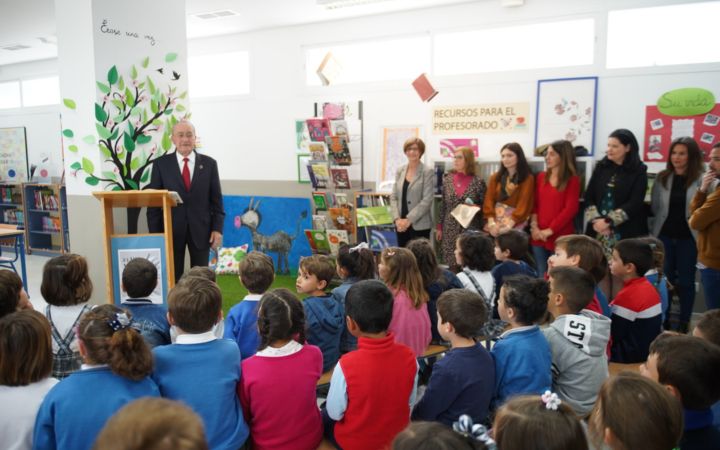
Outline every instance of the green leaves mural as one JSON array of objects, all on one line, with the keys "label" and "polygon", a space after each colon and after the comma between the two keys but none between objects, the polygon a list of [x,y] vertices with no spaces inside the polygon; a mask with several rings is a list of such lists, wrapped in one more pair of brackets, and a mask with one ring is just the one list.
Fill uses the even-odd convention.
[{"label": "green leaves mural", "polygon": [[[64,129],[62,133],[65,139],[73,142],[67,148],[71,152],[68,156],[76,159],[69,165],[72,176],[82,178],[89,186],[96,186],[103,182],[106,190],[127,190],[140,189],[150,179],[150,166],[154,160],[166,153],[172,146],[170,135],[172,128],[179,120],[190,117],[185,106],[181,103],[187,96],[187,90],[177,94],[177,77],[163,74],[164,71],[148,69],[151,59],[145,56],[139,64],[127,68],[127,73],[120,73],[117,67],[113,66],[108,70],[106,79],[95,81],[102,102],[94,104],[95,129],[98,135],[86,135],[78,142],[72,129]],[[99,152],[102,157],[102,167],[96,168],[92,161],[86,157],[91,152]],[[62,104],[71,111],[76,111],[77,104],[73,99],[65,98]],[[176,61],[178,54],[169,52],[163,60],[167,64]],[[167,70],[173,74],[177,72]]]}]

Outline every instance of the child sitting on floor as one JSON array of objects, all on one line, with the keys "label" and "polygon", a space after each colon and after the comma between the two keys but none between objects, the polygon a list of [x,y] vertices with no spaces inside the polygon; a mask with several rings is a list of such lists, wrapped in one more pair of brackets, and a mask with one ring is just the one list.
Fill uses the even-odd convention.
[{"label": "child sitting on floor", "polygon": [[552,355],[552,390],[581,417],[585,417],[592,409],[601,385],[608,376],[608,367],[606,351],[610,335],[611,320],[598,313],[585,309],[592,299],[595,284],[590,274],[579,268],[570,266],[550,268],[549,275],[550,292],[548,302],[548,310],[555,320],[543,332],[549,344]]},{"label": "child sitting on floor", "polygon": [[640,239],[626,239],[619,242],[614,246],[610,268],[613,275],[621,279],[624,285],[610,304],[612,310],[611,321],[611,361],[622,363],[638,363],[647,360],[649,345],[661,331],[662,323],[662,313],[659,294],[643,275],[653,266],[653,253],[651,247]]},{"label": "child sitting on floor", "polygon": [[0,318],[11,313],[22,310],[33,310],[33,307],[23,286],[22,280],[15,272],[8,270],[0,270]]},{"label": "child sitting on floor", "polygon": [[262,296],[259,305],[257,326],[260,337],[260,348],[256,354],[242,362],[242,375],[238,391],[245,415],[249,424],[253,449],[282,449],[313,450],[317,448],[323,436],[322,420],[316,401],[316,384],[322,373],[322,354],[319,348],[312,345],[303,345],[305,340],[305,321],[302,303],[288,289],[275,289]]},{"label": "child sitting on floor", "polygon": [[[720,309],[713,309],[702,314],[700,319],[693,330],[692,335],[708,341],[720,347]],[[712,407],[714,417],[713,424],[720,427],[720,401],[717,401]]]},{"label": "child sitting on floor", "polygon": [[431,341],[430,321],[427,308],[427,293],[424,288],[414,255],[406,248],[390,247],[383,250],[378,268],[380,277],[392,292],[394,297],[392,319],[389,326],[389,331],[393,332],[398,343],[404,344],[411,348],[417,357],[422,355]]},{"label": "child sitting on floor", "polygon": [[408,425],[410,416],[410,406],[415,403],[418,365],[414,354],[407,346],[396,343],[392,332],[388,332],[393,312],[393,294],[382,282],[374,280],[359,281],[348,290],[346,297],[346,320],[349,331],[358,338],[358,350],[344,354],[333,371],[324,419],[326,436],[345,450],[358,450],[379,449],[388,447],[396,435]]},{"label": "child sitting on floor", "polygon": [[[662,311],[662,321],[664,325],[667,322],[670,305],[668,286],[668,280],[664,273],[665,251],[663,242],[657,238],[652,236],[648,236],[638,239],[649,244],[653,252],[653,266],[644,275],[655,288],[660,296]],[[683,327],[686,334],[688,325],[686,322]]]},{"label": "child sitting on floor", "polygon": [[325,292],[336,273],[335,263],[326,255],[315,255],[301,259],[296,284],[297,292],[310,295],[303,302],[307,327],[307,342],[320,348],[323,356],[323,372],[330,370],[334,367],[340,356],[340,345],[341,337],[344,327],[344,318],[343,305],[338,302],[330,295]]},{"label": "child sitting on floor", "polygon": [[225,319],[224,332],[224,338],[233,340],[237,343],[242,359],[247,359],[257,351],[260,340],[257,328],[257,316],[258,302],[262,296],[271,286],[275,275],[272,257],[257,251],[252,251],[246,255],[239,265],[240,282],[249,291],[245,298],[230,309]]},{"label": "child sitting on floor", "polygon": [[133,326],[139,331],[146,343],[151,348],[161,345],[167,345],[171,343],[170,326],[167,320],[167,310],[164,305],[154,303],[149,298],[155,289],[158,283],[157,268],[153,263],[144,258],[134,258],[123,268],[121,288],[130,297],[122,302],[122,306],[130,311],[134,317]]},{"label": "child sitting on floor", "polygon": [[[353,284],[359,281],[367,279],[374,279],[376,276],[376,271],[375,256],[369,248],[367,243],[361,243],[354,247],[344,244],[340,245],[336,262],[338,276],[343,280],[340,286],[333,289],[331,293],[334,299],[344,307],[346,293]],[[357,349],[357,339],[348,332],[347,327],[343,326],[341,338],[340,349],[341,354]]]},{"label": "child sitting on floor", "polygon": [[501,262],[491,269],[495,284],[495,297],[497,298],[505,276],[520,274],[536,277],[538,273],[523,260],[527,255],[528,243],[528,238],[527,234],[519,230],[512,229],[498,235],[495,239],[495,244],[494,251],[495,259]]},{"label": "child sitting on floor", "polygon": [[606,380],[601,387],[589,421],[589,432],[591,440],[597,449],[608,448],[612,450],[642,449],[647,450],[670,450],[676,447],[682,435],[682,424],[683,420],[680,402],[665,389],[655,382],[649,380],[634,372],[625,371]]},{"label": "child sitting on floor", "polygon": [[546,314],[548,299],[548,285],[546,281],[524,275],[515,275],[506,278],[501,291],[498,308],[501,318],[510,325],[510,329],[504,332],[491,350],[495,361],[496,376],[495,405],[500,406],[512,396],[520,394],[539,394],[551,388],[551,352],[547,341],[536,323]]},{"label": "child sitting on floor", "polygon": [[482,344],[473,339],[483,323],[486,313],[486,306],[479,295],[464,289],[451,289],[441,295],[437,303],[437,328],[442,338],[451,343],[451,349],[435,363],[427,388],[423,396],[413,409],[412,420],[438,421],[450,427],[461,415],[466,414],[476,423],[483,423],[487,418],[495,384],[495,370],[492,358]]},{"label": "child sitting on floor", "polygon": [[684,430],[679,446],[682,450],[720,449],[720,427],[713,425],[713,415],[711,406],[720,399],[720,385],[717,380],[717,376],[720,372],[720,347],[696,337],[681,335],[662,334],[652,342],[647,360],[640,370],[643,375],[660,383],[679,399],[682,404],[684,416]]}]

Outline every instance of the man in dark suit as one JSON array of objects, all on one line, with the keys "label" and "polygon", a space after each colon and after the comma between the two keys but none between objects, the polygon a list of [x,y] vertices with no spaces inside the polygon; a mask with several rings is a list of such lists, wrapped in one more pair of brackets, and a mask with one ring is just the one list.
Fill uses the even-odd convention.
[{"label": "man in dark suit", "polygon": [[[188,121],[180,121],[172,128],[172,140],[177,151],[161,156],[153,163],[151,179],[147,189],[165,189],[177,192],[184,202],[172,209],[174,265],[176,282],[184,271],[185,251],[186,245],[190,255],[191,266],[207,266],[210,248],[216,248],[221,245],[223,225],[225,214],[224,210],[217,163],[213,158],[195,152],[196,137],[194,126]],[[163,233],[162,212],[160,208],[148,208],[147,216],[150,233]]]}]

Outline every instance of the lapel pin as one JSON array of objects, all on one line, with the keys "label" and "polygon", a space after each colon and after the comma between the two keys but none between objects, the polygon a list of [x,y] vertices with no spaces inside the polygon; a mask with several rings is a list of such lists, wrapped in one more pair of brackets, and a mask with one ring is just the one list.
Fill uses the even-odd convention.
[{"label": "lapel pin", "polygon": [[200,165],[199,168],[200,169],[202,170],[203,169],[203,165]]}]

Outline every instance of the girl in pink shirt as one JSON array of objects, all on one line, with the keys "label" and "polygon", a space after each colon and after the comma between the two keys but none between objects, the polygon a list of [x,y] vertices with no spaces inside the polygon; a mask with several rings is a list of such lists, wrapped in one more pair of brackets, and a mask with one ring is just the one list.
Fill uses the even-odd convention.
[{"label": "girl in pink shirt", "polygon": [[322,420],[316,401],[316,384],[322,373],[322,354],[319,348],[311,345],[305,345],[305,318],[302,304],[292,292],[286,289],[273,289],[262,296],[258,308],[258,328],[260,339],[259,350],[255,355],[242,361],[241,379],[237,389],[245,416],[250,428],[250,437],[253,449],[270,450],[310,450],[318,447],[322,439]]},{"label": "girl in pink shirt", "polygon": [[404,248],[390,247],[383,250],[378,268],[380,277],[385,283],[394,295],[393,315],[389,328],[395,335],[395,340],[411,348],[416,356],[421,356],[429,345],[431,338],[430,320],[427,308],[428,295],[424,287],[423,283],[415,257],[411,251]]}]

